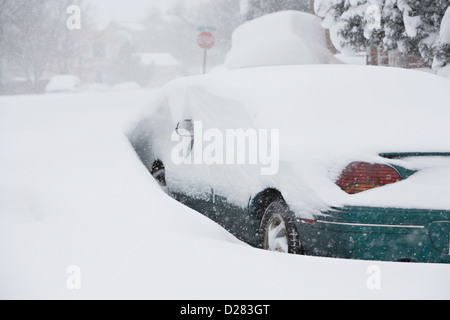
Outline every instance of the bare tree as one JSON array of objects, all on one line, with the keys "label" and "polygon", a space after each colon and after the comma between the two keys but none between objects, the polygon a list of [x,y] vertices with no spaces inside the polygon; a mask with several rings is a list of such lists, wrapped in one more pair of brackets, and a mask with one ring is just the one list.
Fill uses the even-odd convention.
[{"label": "bare tree", "polygon": [[18,0],[14,1],[8,0],[0,0],[0,92],[2,91],[3,77],[3,64],[6,57],[10,50],[9,44],[10,44],[12,39],[11,30],[15,28],[16,24],[14,17],[17,13],[24,9],[26,5],[26,0]]},{"label": "bare tree", "polygon": [[[0,0],[0,60],[13,67],[15,75],[28,79],[35,85],[49,69],[59,68],[58,72],[68,72],[70,64],[76,54],[77,48],[81,46],[83,39],[78,32],[68,29],[66,22],[68,17],[67,8],[75,4],[82,6],[85,1],[81,0]],[[3,74],[3,67],[0,63],[0,79]],[[84,11],[83,16],[83,26],[85,23],[84,18],[88,16]]]}]

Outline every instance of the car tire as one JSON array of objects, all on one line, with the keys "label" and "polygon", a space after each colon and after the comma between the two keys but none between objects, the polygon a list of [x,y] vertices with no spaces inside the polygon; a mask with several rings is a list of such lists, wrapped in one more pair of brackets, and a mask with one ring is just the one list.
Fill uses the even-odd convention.
[{"label": "car tire", "polygon": [[260,225],[258,236],[259,240],[259,247],[265,250],[285,253],[294,254],[303,254],[303,250],[300,241],[300,237],[288,207],[283,200],[276,200],[268,205],[264,212]]}]

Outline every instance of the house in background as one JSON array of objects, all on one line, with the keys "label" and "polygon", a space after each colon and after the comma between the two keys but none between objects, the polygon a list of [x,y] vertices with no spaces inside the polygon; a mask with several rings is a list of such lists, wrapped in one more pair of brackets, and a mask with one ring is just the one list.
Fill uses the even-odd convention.
[{"label": "house in background", "polygon": [[425,68],[429,68],[421,58],[411,55],[401,53],[397,50],[387,52],[381,49],[373,47],[368,50],[367,55],[367,65],[383,66],[387,66],[405,68],[412,69]]},{"label": "house in background", "polygon": [[86,44],[84,50],[81,51],[70,72],[78,76],[84,84],[101,83],[108,85],[115,85],[121,82],[137,82],[140,86],[147,87],[152,87],[159,86],[182,75],[182,63],[171,54],[166,52],[148,52],[149,46],[148,32],[147,34],[144,27],[141,23],[118,22],[111,24],[101,31],[94,31],[96,35],[86,37]]},{"label": "house in background", "polygon": [[114,22],[102,30],[88,29],[67,33],[67,39],[61,42],[61,48],[51,49],[58,53],[57,58],[51,60],[38,80],[34,84],[24,73],[22,66],[1,58],[3,83],[0,87],[0,94],[20,94],[43,93],[48,83],[56,76],[72,75],[80,78],[81,88],[108,88],[124,82],[136,82],[142,87],[152,87],[159,86],[182,75],[183,69],[182,63],[171,54],[166,52],[152,52],[152,42],[149,38],[144,26],[140,23]]},{"label": "house in background", "polygon": [[141,64],[147,68],[149,68],[150,75],[151,75],[149,84],[147,85],[150,87],[158,87],[181,76],[182,72],[182,66],[181,62],[174,57],[171,53],[157,53],[147,52],[145,53],[138,53],[134,54],[134,57],[138,58]]},{"label": "house in background", "polygon": [[132,28],[127,25],[114,23],[107,26],[104,30],[98,31],[91,31],[92,35],[81,34],[85,42],[84,48],[80,51],[70,70],[71,73],[75,74],[80,78],[82,83],[97,83],[112,84],[111,71],[114,67],[114,65],[120,62],[121,54],[127,45],[130,49],[135,45],[137,39],[137,35],[140,31],[137,25]]}]

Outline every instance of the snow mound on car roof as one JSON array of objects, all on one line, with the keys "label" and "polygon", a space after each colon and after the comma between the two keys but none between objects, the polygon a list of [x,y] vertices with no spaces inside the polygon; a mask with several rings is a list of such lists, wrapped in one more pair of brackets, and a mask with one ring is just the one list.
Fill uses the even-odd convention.
[{"label": "snow mound on car roof", "polygon": [[260,66],[316,64],[340,63],[333,56],[328,48],[325,31],[321,26],[321,19],[314,15],[307,13],[295,11],[284,11],[277,13],[265,16],[243,24],[235,30],[232,40],[232,48],[227,57],[225,65],[230,69],[235,69]]}]

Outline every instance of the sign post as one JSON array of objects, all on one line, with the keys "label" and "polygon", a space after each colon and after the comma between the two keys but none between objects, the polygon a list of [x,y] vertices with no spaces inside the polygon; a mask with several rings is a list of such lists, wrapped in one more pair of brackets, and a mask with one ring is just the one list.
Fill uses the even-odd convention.
[{"label": "sign post", "polygon": [[203,65],[203,74],[206,74],[207,58],[207,51],[213,47],[215,43],[215,38],[212,32],[205,30],[198,35],[197,42],[200,47],[204,50]]}]

